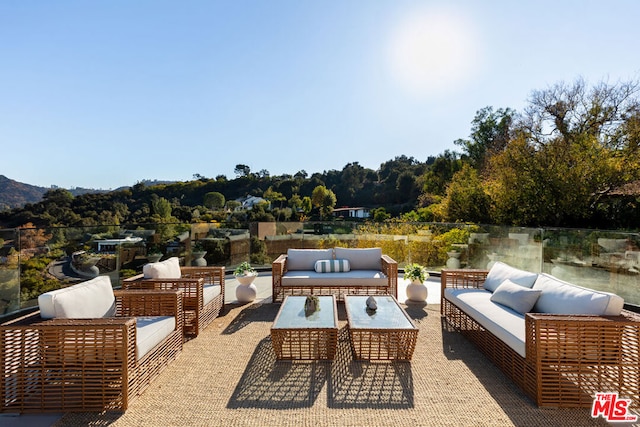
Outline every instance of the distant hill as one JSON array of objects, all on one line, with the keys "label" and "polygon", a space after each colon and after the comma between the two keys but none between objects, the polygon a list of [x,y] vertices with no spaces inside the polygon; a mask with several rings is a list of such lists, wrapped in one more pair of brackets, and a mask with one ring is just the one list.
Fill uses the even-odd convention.
[{"label": "distant hill", "polygon": [[[50,187],[41,187],[19,182],[11,179],[3,175],[0,175],[0,212],[3,211],[22,207],[29,203],[36,203],[42,200],[43,195],[48,191],[52,189],[59,188],[54,186]],[[112,191],[119,191],[130,187],[120,187],[114,190],[110,190],[94,189],[77,187],[72,189],[66,189],[74,196],[90,193],[104,193]],[[148,187],[163,184],[172,184],[176,181],[150,180],[144,180],[140,182]]]},{"label": "distant hill", "polygon": [[28,203],[34,203],[40,201],[45,192],[49,190],[48,188],[40,187],[18,182],[8,178],[3,175],[0,175],[0,211],[8,210],[14,208],[23,206]]}]

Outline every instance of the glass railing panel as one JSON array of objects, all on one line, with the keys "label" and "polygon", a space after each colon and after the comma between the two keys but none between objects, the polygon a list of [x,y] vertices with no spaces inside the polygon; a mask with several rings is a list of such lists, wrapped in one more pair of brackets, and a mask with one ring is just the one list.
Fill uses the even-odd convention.
[{"label": "glass railing panel", "polygon": [[564,280],[586,287],[614,293],[624,298],[626,303],[640,306],[640,235],[636,233],[627,233],[611,231],[556,229],[547,229],[544,234],[545,239],[544,258],[544,271]]}]

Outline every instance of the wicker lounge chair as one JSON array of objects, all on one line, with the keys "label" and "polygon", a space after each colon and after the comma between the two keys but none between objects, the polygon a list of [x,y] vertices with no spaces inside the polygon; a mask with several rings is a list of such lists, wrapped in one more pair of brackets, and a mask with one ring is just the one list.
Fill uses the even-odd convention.
[{"label": "wicker lounge chair", "polygon": [[183,290],[184,332],[186,336],[195,337],[219,315],[224,308],[225,278],[225,267],[180,267],[177,258],[170,258],[167,260],[145,265],[146,274],[138,275],[123,281],[123,289],[178,289]]},{"label": "wicker lounge chair", "polygon": [[[182,350],[182,302],[181,291],[110,291],[114,302],[108,312],[108,317],[78,318],[87,315],[86,305],[75,302],[70,310],[57,307],[49,310],[59,317],[48,319],[43,310],[1,325],[0,350],[3,373],[0,379],[0,392],[1,412],[40,412],[125,410]],[[80,289],[80,298],[86,301],[91,291]],[[105,296],[111,286],[110,279],[100,276],[107,281]],[[78,284],[62,290],[73,292]]]}]

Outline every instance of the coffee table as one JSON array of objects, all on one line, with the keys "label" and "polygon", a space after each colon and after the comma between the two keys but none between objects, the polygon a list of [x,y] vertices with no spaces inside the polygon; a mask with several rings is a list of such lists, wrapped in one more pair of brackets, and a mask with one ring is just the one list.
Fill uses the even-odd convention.
[{"label": "coffee table", "polygon": [[393,296],[385,295],[374,296],[377,303],[377,310],[373,311],[367,309],[366,302],[368,296],[345,296],[345,306],[347,315],[349,334],[352,348],[356,359],[363,360],[379,360],[410,361],[416,345],[419,329]]},{"label": "coffee table", "polygon": [[273,348],[278,359],[322,360],[327,359],[331,360],[335,357],[337,345],[338,325],[337,312],[335,296],[318,296],[320,309],[307,317],[305,313],[305,307],[306,296],[287,296],[282,304],[271,329],[271,336]]}]

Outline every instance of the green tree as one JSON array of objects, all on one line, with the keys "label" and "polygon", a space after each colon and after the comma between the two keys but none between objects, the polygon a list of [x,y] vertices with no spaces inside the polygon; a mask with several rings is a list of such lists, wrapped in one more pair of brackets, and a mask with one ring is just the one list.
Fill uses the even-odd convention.
[{"label": "green tree", "polygon": [[223,194],[219,192],[209,192],[204,195],[203,205],[210,209],[220,209],[224,207],[226,202],[225,198]]},{"label": "green tree", "polygon": [[464,222],[487,223],[490,221],[490,199],[484,188],[476,170],[468,165],[464,165],[462,169],[454,175],[452,180],[448,187],[444,203],[448,220],[454,222]]},{"label": "green tree", "polygon": [[627,83],[614,87],[602,82],[589,90],[581,79],[572,85],[558,84],[544,91],[534,92],[521,122],[517,124],[515,135],[503,152],[493,157],[490,162],[489,190],[495,206],[494,219],[501,223],[520,225],[588,226],[599,200],[614,188],[640,176],[640,160],[638,146],[638,134],[633,132],[640,108],[637,96],[638,83]]},{"label": "green tree", "polygon": [[315,187],[312,193],[311,200],[313,206],[319,209],[321,219],[326,216],[330,215],[336,205],[337,199],[334,193],[330,190],[325,187],[326,186],[319,186]]}]

